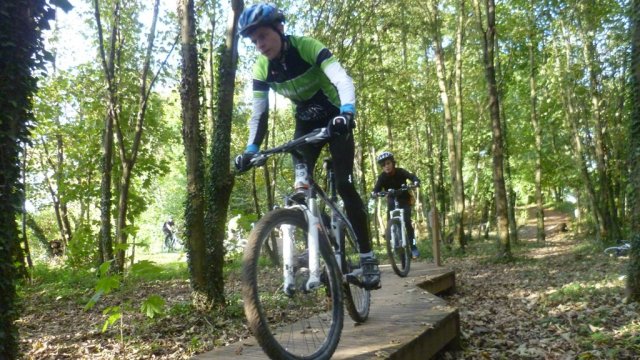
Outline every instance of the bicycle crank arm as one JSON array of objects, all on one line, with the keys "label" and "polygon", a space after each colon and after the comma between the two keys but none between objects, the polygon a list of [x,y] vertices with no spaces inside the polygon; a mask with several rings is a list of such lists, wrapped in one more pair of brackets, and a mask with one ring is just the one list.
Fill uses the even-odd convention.
[{"label": "bicycle crank arm", "polygon": [[364,288],[364,284],[360,281],[360,277],[362,276],[362,271],[361,269],[357,269],[350,273],[344,275],[344,280],[350,284],[357,286],[361,288]]}]

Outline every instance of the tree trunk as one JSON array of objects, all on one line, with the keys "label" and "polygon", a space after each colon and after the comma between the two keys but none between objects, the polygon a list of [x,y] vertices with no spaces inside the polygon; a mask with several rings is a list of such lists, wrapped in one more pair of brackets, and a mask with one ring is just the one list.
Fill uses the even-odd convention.
[{"label": "tree trunk", "polygon": [[431,214],[435,214],[434,219],[430,224],[429,229],[432,242],[442,238],[441,235],[441,231],[438,226],[435,226],[435,221],[439,221],[437,211],[433,210],[437,208],[437,190],[435,169],[433,145],[433,133],[432,122],[426,120],[426,133],[425,135],[427,148],[426,153],[428,174],[429,192],[429,200],[430,212],[435,211]]},{"label": "tree trunk", "polygon": [[[505,109],[501,102],[499,105],[499,111],[503,142],[503,150],[505,178],[505,183],[507,207],[507,216],[509,231],[509,240],[511,244],[516,244],[518,240],[517,221],[515,213],[516,201],[516,195],[513,189],[513,185],[511,173],[511,167],[509,146],[510,142],[508,134],[508,123]],[[504,79],[504,75],[502,74],[500,57],[499,56],[495,59],[496,67],[496,83],[503,83]],[[502,87],[497,88],[497,98],[503,98],[503,90]],[[497,53],[500,53],[499,46],[499,42],[496,35],[494,42]],[[498,80],[499,78],[503,80]]]},{"label": "tree trunk", "polygon": [[208,280],[207,295],[214,305],[225,306],[223,267],[224,263],[224,240],[226,232],[227,213],[230,195],[233,188],[234,178],[229,169],[230,157],[231,129],[233,110],[235,82],[238,56],[237,46],[239,38],[236,34],[238,18],[244,7],[244,0],[232,0],[232,6],[233,12],[230,16],[227,31],[226,44],[221,48],[218,78],[218,85],[217,114],[214,128],[209,161],[210,165],[210,186],[207,190],[207,210],[205,218],[205,224],[210,231],[206,232],[207,252],[207,276]]},{"label": "tree trunk", "polygon": [[640,302],[640,0],[633,0],[631,16],[632,26],[631,76],[631,84],[632,108],[631,123],[629,137],[630,141],[629,158],[630,171],[629,175],[630,183],[630,190],[629,198],[630,212],[631,250],[628,269],[627,283],[626,283],[628,299],[631,301]]},{"label": "tree trunk", "polygon": [[204,181],[203,136],[199,120],[199,114],[200,106],[198,97],[199,93],[197,48],[195,34],[195,13],[193,0],[179,0],[178,5],[178,17],[180,22],[182,70],[181,89],[180,94],[182,106],[182,132],[185,149],[187,180],[187,196],[185,208],[185,233],[191,284],[194,291],[194,302],[199,306],[207,303],[206,292],[208,286],[206,274],[206,250],[204,212],[205,207],[204,196]]},{"label": "tree trunk", "polygon": [[537,111],[537,90],[536,77],[537,73],[535,51],[538,46],[536,38],[536,25],[535,12],[536,0],[531,0],[529,12],[529,27],[531,30],[529,35],[530,45],[529,49],[530,67],[530,90],[531,122],[534,130],[536,159],[535,170],[535,190],[536,206],[537,242],[541,243],[545,242],[544,216],[544,203],[541,180],[542,178],[542,129]]},{"label": "tree trunk", "polygon": [[562,86],[562,95],[561,100],[563,104],[566,120],[570,127],[574,144],[576,151],[576,164],[580,172],[582,182],[589,201],[588,202],[595,225],[596,237],[601,242],[603,235],[606,230],[603,226],[602,221],[601,208],[598,204],[597,196],[587,166],[587,156],[580,136],[579,127],[575,106],[573,102],[573,94],[569,83],[571,80],[568,69],[571,67],[571,59],[569,43],[569,39],[565,37],[564,48],[566,62],[564,70],[560,64],[560,57],[556,52],[556,67],[564,76],[565,80]]},{"label": "tree trunk", "polygon": [[114,62],[116,50],[117,32],[119,17],[120,4],[118,0],[114,3],[112,30],[109,42],[109,59],[105,53],[105,46],[103,38],[101,19],[98,0],[94,0],[94,12],[97,25],[99,41],[99,47],[101,58],[109,95],[102,140],[101,169],[102,174],[101,187],[101,200],[100,209],[101,213],[100,242],[100,262],[102,263],[113,259],[112,229],[111,218],[112,194],[111,190],[114,140],[113,128],[118,116],[118,109],[116,95],[116,86],[114,78]]},{"label": "tree trunk", "polygon": [[149,95],[153,85],[153,80],[149,83],[150,62],[153,50],[159,9],[159,0],[155,0],[154,5],[154,11],[148,39],[148,44],[141,73],[138,104],[138,108],[132,142],[129,155],[127,153],[125,147],[126,140],[120,126],[116,120],[116,134],[118,139],[121,171],[119,186],[119,195],[116,224],[116,242],[119,246],[116,256],[116,267],[119,272],[124,271],[126,249],[128,233],[127,224],[127,217],[132,176],[134,167],[136,163],[139,149],[142,137],[144,123]]},{"label": "tree trunk", "polygon": [[45,59],[43,58],[44,44],[41,34],[42,26],[52,20],[53,14],[45,9],[47,2],[37,2],[16,0],[0,2],[0,27],[3,31],[0,43],[0,126],[0,250],[0,336],[0,359],[16,360],[20,355],[19,339],[16,321],[19,317],[18,297],[16,291],[17,270],[14,264],[16,260],[15,254],[19,247],[19,232],[16,220],[24,200],[23,185],[20,180],[20,145],[29,140],[29,123],[33,124],[32,101],[37,88],[35,75],[38,69],[44,68]]},{"label": "tree trunk", "polygon": [[458,196],[457,203],[458,211],[461,216],[460,221],[460,236],[464,237],[464,223],[468,221],[465,215],[465,202],[464,179],[463,175],[464,159],[462,148],[464,121],[463,111],[462,70],[462,48],[465,34],[465,30],[467,23],[467,13],[465,0],[460,0],[458,12],[459,12],[456,33],[455,79],[454,83],[455,91],[456,112],[455,137],[457,163],[456,167],[457,173],[457,187],[455,195]]},{"label": "tree trunk", "polygon": [[497,224],[499,243],[498,257],[505,259],[511,258],[511,254],[507,213],[507,201],[504,174],[504,143],[499,108],[499,101],[496,80],[496,76],[494,64],[494,56],[496,31],[495,24],[495,4],[494,0],[485,0],[484,4],[487,18],[486,30],[484,27],[479,0],[474,0],[478,22],[483,38],[483,50],[485,69],[485,74],[487,82],[490,114],[492,125],[492,130],[493,178],[495,195]]},{"label": "tree trunk", "polygon": [[610,175],[609,166],[606,159],[611,157],[606,145],[605,133],[604,130],[607,126],[601,114],[601,97],[599,89],[600,66],[595,58],[595,53],[593,41],[585,32],[584,28],[580,27],[581,38],[583,45],[583,54],[584,60],[589,76],[589,85],[591,100],[591,113],[592,123],[594,123],[596,164],[600,186],[601,200],[599,204],[603,218],[602,218],[605,229],[604,240],[608,242],[619,241],[621,238],[621,233],[617,217],[617,211],[613,194]]},{"label": "tree trunk", "polygon": [[[381,207],[380,202],[376,198],[374,208],[374,232],[377,246],[380,246],[381,242],[380,243],[381,233],[381,229],[384,229],[383,224],[383,219]],[[374,169],[377,169],[376,158],[375,150],[373,146],[369,146],[369,151],[370,165],[373,175],[374,180],[377,174]]]},{"label": "tree trunk", "polygon": [[453,210],[453,214],[451,224],[453,228],[453,240],[456,248],[464,250],[464,234],[463,221],[464,205],[462,197],[462,188],[458,177],[461,171],[458,167],[460,161],[457,153],[456,136],[454,132],[453,124],[448,94],[444,55],[442,47],[440,31],[440,23],[437,5],[433,1],[429,1],[430,6],[428,18],[430,22],[435,49],[435,54],[436,70],[440,93],[440,97],[443,108],[444,116],[444,129],[446,134],[452,196]]}]

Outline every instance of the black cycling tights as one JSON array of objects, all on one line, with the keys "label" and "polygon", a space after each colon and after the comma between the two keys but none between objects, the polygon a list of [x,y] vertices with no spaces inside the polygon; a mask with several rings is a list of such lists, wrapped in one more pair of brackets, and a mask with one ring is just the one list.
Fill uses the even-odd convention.
[{"label": "black cycling tights", "polygon": [[[355,151],[353,132],[346,135],[334,136],[328,141],[330,153],[333,160],[333,165],[336,178],[336,184],[337,190],[344,203],[347,216],[352,225],[359,244],[361,253],[367,253],[372,250],[369,233],[368,218],[366,210],[362,200],[355,187],[352,176]],[[311,144],[301,148],[301,152],[308,169],[309,174],[312,175],[317,160],[324,145],[324,142],[319,144]],[[306,134],[317,128],[326,126],[327,121],[319,121],[305,122],[297,121],[294,139]]]}]

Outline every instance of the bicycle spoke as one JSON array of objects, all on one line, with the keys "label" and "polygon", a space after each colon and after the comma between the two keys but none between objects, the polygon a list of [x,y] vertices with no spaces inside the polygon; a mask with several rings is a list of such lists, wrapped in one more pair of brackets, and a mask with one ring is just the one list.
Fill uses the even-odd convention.
[{"label": "bicycle spoke", "polygon": [[[296,358],[328,353],[329,349],[336,346],[342,324],[341,298],[339,279],[335,272],[335,261],[331,264],[327,264],[327,259],[334,260],[326,250],[319,259],[322,271],[333,275],[321,275],[321,286],[311,290],[305,290],[309,277],[306,224],[300,211],[287,209],[271,212],[277,216],[265,216],[254,229],[245,258],[245,281],[248,291],[245,290],[245,310],[252,330],[267,353],[276,358],[289,357]],[[288,295],[284,290],[284,261],[276,262],[266,249],[265,242],[277,249],[271,249],[282,260],[285,235],[292,240],[291,255],[293,259],[293,273],[295,288]],[[328,270],[332,265],[334,270]]]}]

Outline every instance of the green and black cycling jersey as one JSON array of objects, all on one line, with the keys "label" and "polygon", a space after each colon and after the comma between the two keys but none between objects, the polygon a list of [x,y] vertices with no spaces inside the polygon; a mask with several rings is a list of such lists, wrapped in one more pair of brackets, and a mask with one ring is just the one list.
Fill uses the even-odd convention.
[{"label": "green and black cycling jersey", "polygon": [[261,144],[266,133],[268,118],[268,92],[271,88],[277,93],[290,99],[296,107],[296,121],[305,121],[324,120],[343,112],[355,112],[355,91],[352,80],[331,52],[321,43],[313,38],[293,36],[284,36],[284,49],[279,59],[269,60],[264,55],[259,55],[253,70],[253,104],[252,115],[249,121],[249,133],[248,147],[254,147],[256,151]]}]

